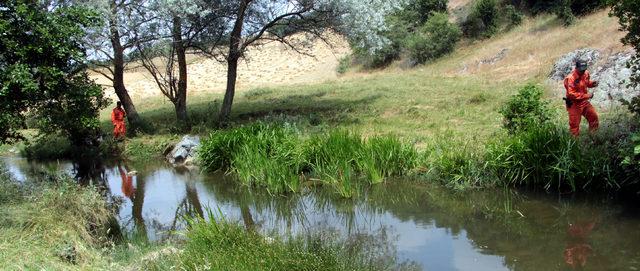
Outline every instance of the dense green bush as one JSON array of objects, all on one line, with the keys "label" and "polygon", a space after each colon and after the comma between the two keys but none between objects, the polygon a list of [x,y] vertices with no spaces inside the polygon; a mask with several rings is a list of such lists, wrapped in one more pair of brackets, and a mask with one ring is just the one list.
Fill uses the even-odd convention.
[{"label": "dense green bush", "polygon": [[498,23],[500,18],[499,9],[499,4],[497,0],[479,0],[475,2],[470,13],[466,19],[462,24],[462,29],[466,37],[481,38],[485,38],[490,37],[496,33],[498,29]]},{"label": "dense green bush", "polygon": [[524,14],[520,11],[515,8],[515,6],[511,5],[506,5],[504,8],[504,15],[509,28],[510,27],[517,26],[521,24],[524,18]]},{"label": "dense green bush", "polygon": [[[514,5],[519,6],[526,9],[530,11],[534,14],[545,12],[555,12],[559,6],[567,6],[572,14],[579,15],[583,15],[597,10],[605,7],[609,4],[607,0],[516,0],[512,1]],[[612,1],[613,3],[618,1]]]},{"label": "dense green bush", "polygon": [[448,6],[448,0],[410,0],[406,6],[403,11],[400,12],[405,21],[410,23],[415,26],[420,26],[427,22],[433,13],[446,13]]},{"label": "dense green bush", "polygon": [[339,63],[336,69],[336,72],[339,74],[343,74],[347,72],[353,61],[352,56],[350,55],[344,57],[339,60]]},{"label": "dense green bush", "polygon": [[418,63],[423,63],[440,57],[453,51],[456,43],[460,40],[462,33],[458,26],[449,22],[447,13],[434,13],[422,27],[414,34],[410,36],[407,42],[407,46],[412,58]]},{"label": "dense green bush", "polygon": [[518,94],[515,95],[499,110],[503,117],[503,127],[511,133],[515,133],[539,125],[543,124],[549,120],[551,116],[551,112],[549,108],[548,102],[542,100],[543,89],[539,86],[529,84],[519,90]]},{"label": "dense green bush", "polygon": [[354,48],[354,62],[361,64],[366,68],[380,68],[388,65],[395,60],[399,59],[404,50],[407,46],[407,39],[415,35],[419,35],[418,32],[434,13],[446,13],[448,0],[410,0],[405,4],[404,8],[389,15],[385,18],[388,29],[382,34],[389,42],[387,45],[380,49],[374,51],[367,48]]},{"label": "dense green bush", "polygon": [[22,151],[22,156],[23,156],[29,159],[43,160],[60,159],[67,159],[71,157],[73,153],[73,148],[71,142],[66,138],[60,135],[53,134],[49,135],[42,135],[35,139],[26,143],[25,147]]}]

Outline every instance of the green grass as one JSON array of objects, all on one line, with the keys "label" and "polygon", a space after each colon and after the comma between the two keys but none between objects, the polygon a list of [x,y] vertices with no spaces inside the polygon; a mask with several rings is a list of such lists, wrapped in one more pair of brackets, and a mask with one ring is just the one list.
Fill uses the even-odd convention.
[{"label": "green grass", "polygon": [[209,222],[200,219],[192,220],[186,236],[188,240],[184,247],[184,251],[173,259],[177,267],[189,270],[278,270],[407,270],[414,266],[400,265],[396,262],[396,256],[385,253],[393,250],[385,250],[382,246],[389,244],[367,244],[358,240],[340,240],[337,236],[327,233],[319,233],[302,236],[291,236],[287,238],[264,236],[254,231],[248,230],[236,223],[214,218],[209,211]]},{"label": "green grass", "polygon": [[[435,135],[450,131],[460,136],[467,136],[470,130],[480,138],[487,138],[499,127],[498,118],[498,109],[513,90],[510,82],[496,82],[472,76],[456,77],[433,76],[417,69],[400,73],[381,73],[311,85],[297,85],[274,88],[239,91],[236,97],[232,112],[232,121],[237,124],[244,124],[259,120],[277,120],[295,123],[305,133],[318,133],[329,127],[337,127],[359,131],[365,135],[386,135],[391,134],[420,143]],[[189,97],[188,108],[195,134],[207,134],[211,130],[217,129],[217,116],[223,94],[200,94]],[[136,104],[141,116],[154,127],[152,135],[176,133],[175,115],[171,104],[158,97],[153,97]],[[111,127],[107,121],[109,108],[102,113],[105,131],[110,131]]]},{"label": "green grass", "polygon": [[352,197],[360,180],[368,184],[377,184],[390,177],[405,176],[415,168],[418,154],[414,147],[394,137],[388,136],[374,136],[364,139],[360,134],[339,130],[335,130],[309,137],[304,137],[291,125],[260,122],[232,129],[213,132],[209,137],[204,140],[198,154],[198,161],[208,171],[227,170],[235,174],[236,179],[245,185],[264,187],[272,193],[299,192],[302,182],[314,181],[337,188],[338,192],[345,197]]},{"label": "green grass", "polygon": [[110,213],[105,202],[95,189],[78,187],[75,183],[68,181],[61,181],[55,184],[33,183],[23,186],[17,185],[5,175],[0,177],[0,188],[3,192],[0,198],[0,228],[0,265],[5,269],[13,270],[36,269],[81,269],[94,265],[96,261],[101,261],[100,247],[108,242],[106,231],[109,224]]}]

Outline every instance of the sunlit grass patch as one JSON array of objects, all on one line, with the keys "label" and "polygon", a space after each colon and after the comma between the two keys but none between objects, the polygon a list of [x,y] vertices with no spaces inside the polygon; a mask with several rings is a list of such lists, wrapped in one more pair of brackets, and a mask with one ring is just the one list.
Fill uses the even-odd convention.
[{"label": "sunlit grass patch", "polygon": [[202,219],[191,220],[187,236],[188,240],[177,262],[183,268],[190,270],[208,269],[213,270],[414,270],[415,266],[404,264],[399,264],[388,243],[381,243],[385,238],[371,238],[380,241],[368,242],[356,239],[346,240],[340,240],[338,236],[325,232],[313,233],[302,236],[274,237],[265,236],[255,231],[248,230],[239,224],[227,221],[223,218],[214,218],[209,211],[209,222]]},{"label": "sunlit grass patch", "polygon": [[415,168],[418,155],[414,147],[390,136],[374,136],[364,139],[360,134],[339,130],[304,138],[291,126],[263,123],[257,123],[250,125],[213,133],[204,141],[199,153],[199,162],[205,169],[212,171],[220,169],[227,170],[235,175],[240,182],[246,185],[266,187],[271,193],[298,192],[301,183],[316,180],[323,184],[335,187],[340,194],[351,198],[359,182],[371,184],[383,182],[386,178],[405,175]]}]

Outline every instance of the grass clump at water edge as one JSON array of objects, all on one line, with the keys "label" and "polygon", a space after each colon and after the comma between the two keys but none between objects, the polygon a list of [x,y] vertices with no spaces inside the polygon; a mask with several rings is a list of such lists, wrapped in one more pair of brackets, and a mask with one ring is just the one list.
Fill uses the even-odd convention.
[{"label": "grass clump at water edge", "polygon": [[394,251],[386,239],[372,237],[369,243],[354,239],[341,240],[335,235],[328,232],[322,232],[301,236],[291,236],[287,238],[273,237],[267,237],[233,222],[227,221],[223,218],[216,218],[208,211],[209,222],[200,218],[189,221],[189,229],[186,234],[188,240],[185,245],[184,250],[176,259],[177,265],[188,270],[200,270],[204,269],[215,270],[410,270],[417,269],[409,264],[398,264]]},{"label": "grass clump at water edge", "polygon": [[259,123],[224,131],[215,132],[205,139],[199,152],[199,161],[204,168],[210,171],[227,168],[244,184],[265,187],[271,192],[279,193],[299,191],[302,182],[314,181],[336,187],[339,193],[346,197],[352,196],[359,181],[373,184],[382,182],[386,177],[402,176],[410,172],[415,166],[418,155],[414,148],[391,136],[375,136],[364,140],[359,134],[338,130],[304,139],[293,126]]}]

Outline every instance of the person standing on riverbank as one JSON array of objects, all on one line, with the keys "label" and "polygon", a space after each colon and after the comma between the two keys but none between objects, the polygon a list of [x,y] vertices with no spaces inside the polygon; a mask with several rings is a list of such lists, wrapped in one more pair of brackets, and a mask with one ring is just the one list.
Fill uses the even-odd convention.
[{"label": "person standing on riverbank", "polygon": [[580,133],[580,124],[583,116],[586,118],[589,124],[589,131],[593,132],[597,130],[599,126],[598,116],[594,108],[589,101],[595,95],[592,93],[588,93],[588,88],[594,88],[598,86],[598,82],[590,80],[590,73],[587,71],[588,65],[587,61],[581,60],[577,60],[575,69],[565,78],[564,83],[566,94],[565,100],[569,117],[569,124],[570,130],[574,137],[578,137]]},{"label": "person standing on riverbank", "polygon": [[114,126],[113,135],[116,140],[124,140],[126,133],[126,129],[125,122],[124,118],[126,117],[126,113],[122,107],[121,101],[120,103],[118,100],[116,108],[113,109],[111,115],[111,119],[112,123]]}]

